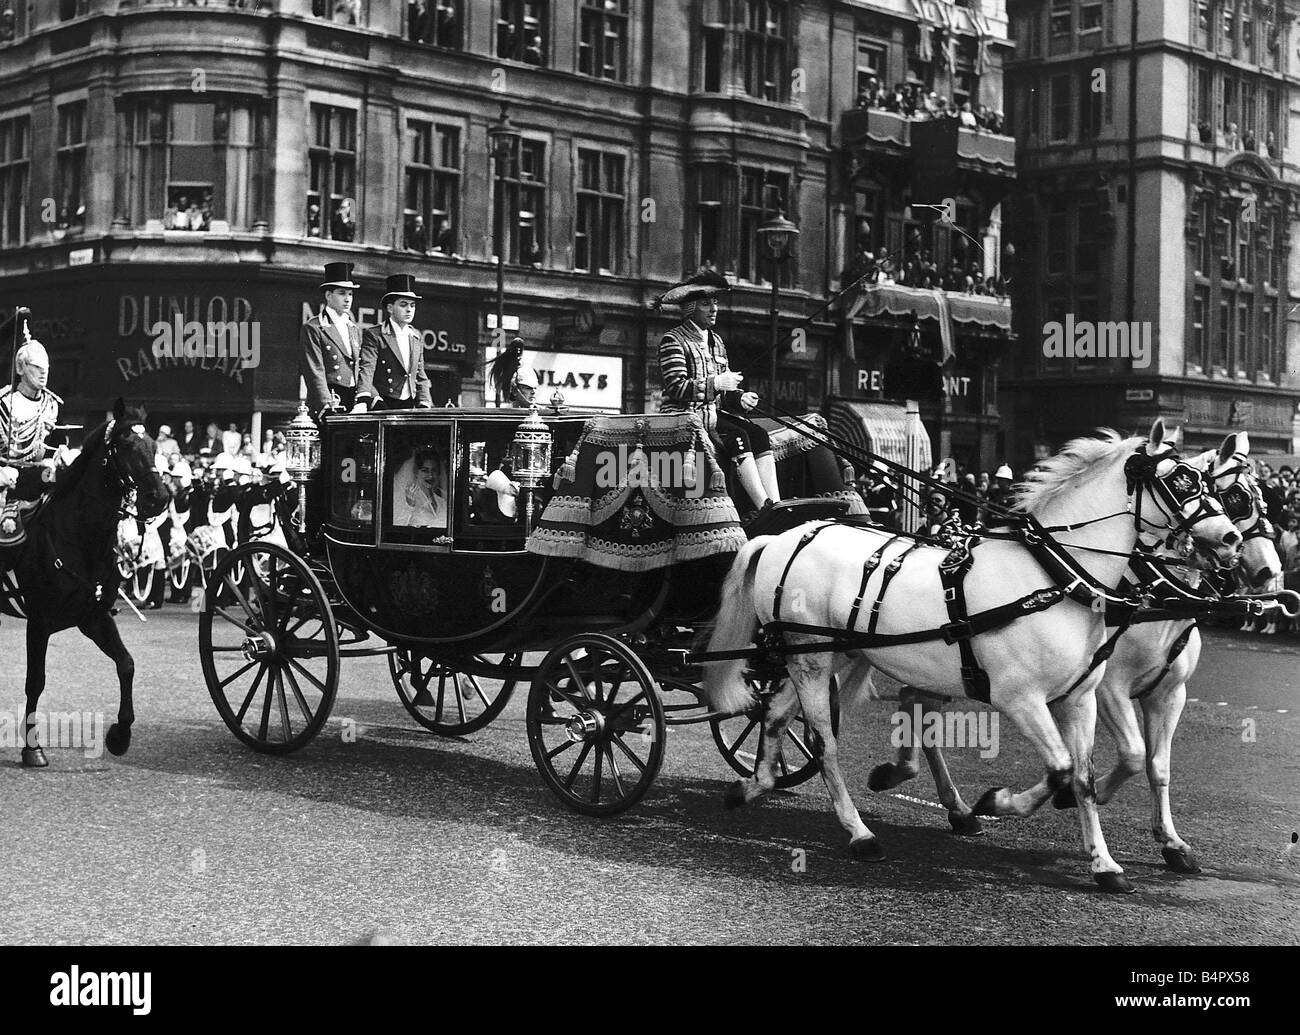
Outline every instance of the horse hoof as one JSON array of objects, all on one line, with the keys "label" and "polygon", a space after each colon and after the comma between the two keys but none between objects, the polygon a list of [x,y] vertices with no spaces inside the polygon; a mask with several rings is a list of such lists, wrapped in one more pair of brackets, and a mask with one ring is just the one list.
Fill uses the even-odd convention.
[{"label": "horse hoof", "polygon": [[868,780],[868,786],[871,791],[876,792],[887,790],[897,785],[893,777],[895,767],[893,763],[882,763],[871,770]]},{"label": "horse hoof", "polygon": [[997,816],[996,805],[998,795],[1006,790],[1003,788],[989,788],[981,797],[972,810],[973,816]]},{"label": "horse hoof", "polygon": [[130,746],[131,736],[130,728],[114,723],[110,727],[105,737],[105,745],[110,753],[115,756],[120,756],[126,753]]},{"label": "horse hoof", "polygon": [[985,833],[979,819],[974,813],[966,814],[950,811],[947,816],[954,833],[963,836],[979,836]]},{"label": "horse hoof", "polygon": [[851,841],[849,848],[852,855],[858,860],[874,862],[883,860],[885,856],[879,840],[873,835]]},{"label": "horse hoof", "polygon": [[1107,872],[1094,873],[1093,877],[1097,884],[1107,893],[1120,894],[1133,894],[1136,890],[1132,883],[1121,873]]},{"label": "horse hoof", "polygon": [[39,745],[33,748],[22,748],[22,763],[23,767],[32,768],[42,768],[47,767],[49,763],[43,750]]},{"label": "horse hoof", "polygon": [[1077,799],[1071,786],[1067,785],[1058,789],[1053,796],[1052,801],[1055,808],[1061,810],[1076,808],[1078,807]]},{"label": "horse hoof", "polygon": [[746,804],[743,786],[740,781],[736,781],[729,786],[726,791],[723,799],[725,808],[729,809],[736,809]]},{"label": "horse hoof", "polygon": [[1168,868],[1177,873],[1184,874],[1199,874],[1201,870],[1190,849],[1181,849],[1165,846],[1162,850],[1162,855]]}]

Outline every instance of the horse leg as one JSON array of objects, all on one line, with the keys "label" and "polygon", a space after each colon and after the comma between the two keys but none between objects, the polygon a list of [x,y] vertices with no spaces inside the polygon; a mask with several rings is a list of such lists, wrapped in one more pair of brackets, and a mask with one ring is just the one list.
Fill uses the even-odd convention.
[{"label": "horse leg", "polygon": [[1158,696],[1150,695],[1142,701],[1147,745],[1147,768],[1153,808],[1152,831],[1167,865],[1176,872],[1191,874],[1201,872],[1190,847],[1176,832],[1171,813],[1169,794],[1171,751],[1172,740],[1186,700],[1186,681],[1179,681],[1169,692]]},{"label": "horse leg", "polygon": [[[1103,724],[1115,741],[1118,755],[1115,767],[1102,776],[1097,783],[1097,803],[1104,806],[1127,780],[1142,770],[1146,753],[1146,748],[1132,701],[1128,695],[1129,688],[1114,685],[1106,678],[1097,689],[1098,714]],[[1063,787],[1054,794],[1053,803],[1057,808],[1075,808],[1077,804],[1072,787]]]},{"label": "horse leg", "polygon": [[1085,849],[1089,854],[1093,878],[1105,891],[1130,893],[1135,890],[1109,852],[1101,829],[1094,778],[1093,755],[1096,715],[1096,699],[1094,690],[1090,687],[1068,696],[1057,708],[1060,719],[1060,729],[1074,763],[1073,786],[1079,805],[1079,814]]},{"label": "horse leg", "polygon": [[79,626],[80,631],[114,662],[119,681],[120,697],[118,721],[111,725],[105,736],[105,745],[111,754],[118,756],[123,755],[129,749],[131,738],[131,727],[134,721],[133,700],[133,683],[135,668],[133,658],[121,639],[119,630],[111,616],[105,612],[97,612],[96,616]]},{"label": "horse leg", "polygon": [[[983,829],[978,817],[962,798],[951,778],[941,746],[937,745],[922,746],[925,756],[935,782],[936,791],[941,803],[948,809],[948,819],[954,833],[965,836],[977,836],[983,834]],[[941,713],[941,704],[932,710]]]},{"label": "horse leg", "polygon": [[21,754],[22,766],[32,768],[42,768],[48,766],[48,760],[39,742],[36,727],[36,716],[38,704],[46,684],[46,658],[50,634],[33,615],[29,615],[26,630],[26,658],[27,668],[25,685],[26,705],[23,728],[23,746]]},{"label": "horse leg", "polygon": [[850,836],[850,851],[859,859],[877,861],[885,857],[878,840],[863,821],[852,800],[838,762],[838,747],[832,724],[830,692],[831,661],[827,655],[806,654],[789,658],[788,664],[806,722],[822,742],[821,773],[839,821]]},{"label": "horse leg", "polygon": [[921,739],[921,731],[914,719],[916,706],[921,703],[923,718],[925,706],[921,695],[914,687],[902,686],[900,690],[898,711],[907,717],[907,728],[911,732],[898,747],[896,761],[883,763],[873,768],[868,779],[869,789],[877,792],[891,789],[918,775],[917,747]]},{"label": "horse leg", "polygon": [[995,705],[1028,739],[1046,763],[1045,778],[1024,792],[1014,793],[1003,787],[989,788],[974,806],[974,815],[1011,816],[1025,817],[1032,814],[1060,788],[1069,785],[1073,775],[1073,764],[1070,752],[1045,701],[1035,690],[1017,687],[1008,691],[995,689],[993,695]]},{"label": "horse leg", "polygon": [[798,697],[791,682],[787,680],[765,703],[762,720],[763,733],[753,776],[733,783],[724,796],[724,803],[729,809],[753,802],[774,788],[776,779],[775,768],[785,732],[792,720],[798,704]]}]

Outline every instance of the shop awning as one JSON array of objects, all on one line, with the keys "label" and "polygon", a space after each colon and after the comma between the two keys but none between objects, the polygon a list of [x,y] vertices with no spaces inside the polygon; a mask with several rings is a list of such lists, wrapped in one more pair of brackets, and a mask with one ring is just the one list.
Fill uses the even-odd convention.
[{"label": "shop awning", "polygon": [[828,415],[829,426],[833,435],[846,441],[859,450],[877,455],[915,470],[927,472],[933,467],[929,437],[916,417],[909,436],[909,418],[905,406],[890,403],[850,400],[835,400],[830,405]]}]

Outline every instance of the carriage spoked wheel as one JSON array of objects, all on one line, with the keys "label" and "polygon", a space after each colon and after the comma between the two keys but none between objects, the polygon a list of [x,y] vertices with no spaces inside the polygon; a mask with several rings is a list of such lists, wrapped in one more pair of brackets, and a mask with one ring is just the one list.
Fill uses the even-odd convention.
[{"label": "carriage spoked wheel", "polygon": [[530,747],[541,777],[567,807],[590,816],[610,816],[626,810],[643,797],[658,773],[663,758],[666,727],[664,710],[657,694],[657,683],[641,659],[623,642],[603,634],[593,633],[570,637],[547,654],[531,683],[526,715]]},{"label": "carriage spoked wheel", "polygon": [[224,722],[240,741],[259,751],[281,755],[299,749],[316,735],[327,719],[337,694],[340,664],[338,631],[322,586],[303,560],[273,543],[254,542],[235,548],[218,563],[205,592],[199,627],[201,661],[208,690]]},{"label": "carriage spoked wheel", "polygon": [[[454,736],[469,734],[485,727],[501,713],[510,699],[519,678],[510,672],[520,665],[522,655],[516,653],[503,656],[499,662],[480,655],[473,658],[476,663],[501,668],[501,675],[488,680],[460,671],[452,664],[401,648],[389,654],[390,673],[402,705],[421,726],[437,735]],[[492,685],[499,677],[500,686]]]},{"label": "carriage spoked wheel", "polygon": [[[710,727],[716,744],[723,757],[735,772],[746,778],[752,777],[766,740],[764,722],[765,706],[761,703],[744,713],[711,720]],[[821,745],[815,731],[809,726],[800,708],[786,730],[775,767],[776,788],[789,789],[808,781],[820,772]],[[837,737],[839,730],[839,704],[837,687],[833,680],[831,689],[832,731]]]}]

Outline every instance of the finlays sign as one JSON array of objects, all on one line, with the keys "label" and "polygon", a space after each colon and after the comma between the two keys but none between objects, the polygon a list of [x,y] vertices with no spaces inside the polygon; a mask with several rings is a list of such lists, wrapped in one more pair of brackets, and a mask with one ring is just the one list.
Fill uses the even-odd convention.
[{"label": "finlays sign", "polygon": [[537,402],[547,404],[556,390],[562,393],[566,406],[621,412],[623,400],[623,361],[619,356],[556,352],[528,351],[524,357],[525,362],[531,365],[538,377],[539,386]]}]

